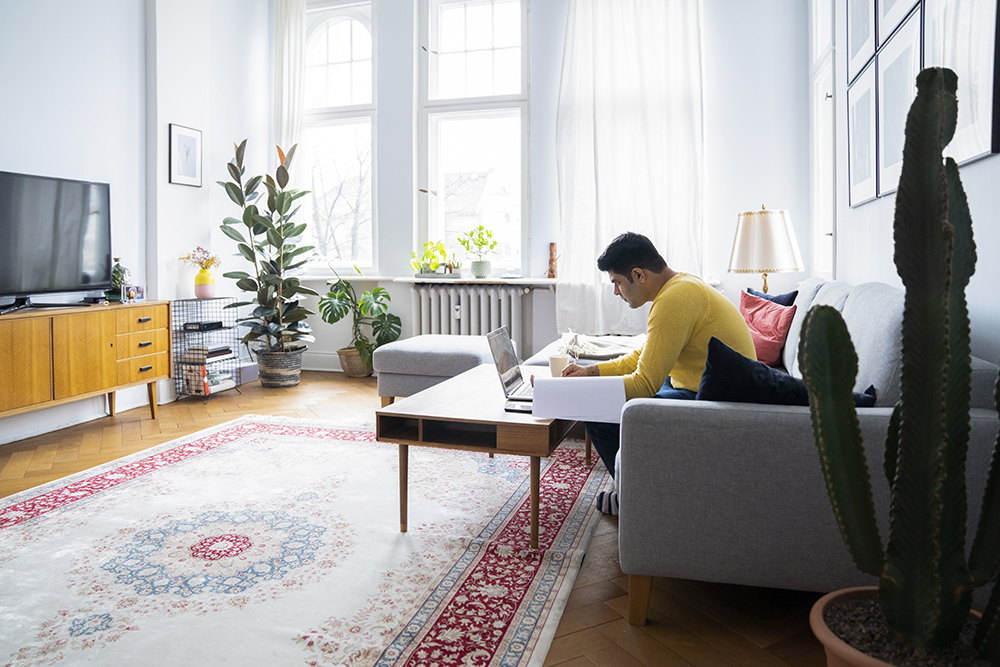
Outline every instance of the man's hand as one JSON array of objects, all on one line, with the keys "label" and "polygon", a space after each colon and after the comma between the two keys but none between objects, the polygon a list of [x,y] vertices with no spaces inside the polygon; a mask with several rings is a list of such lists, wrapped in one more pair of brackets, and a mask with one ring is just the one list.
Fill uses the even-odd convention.
[{"label": "man's hand", "polygon": [[564,377],[577,377],[598,376],[599,373],[597,365],[582,366],[575,364],[570,364],[565,368],[563,370],[561,376]]}]

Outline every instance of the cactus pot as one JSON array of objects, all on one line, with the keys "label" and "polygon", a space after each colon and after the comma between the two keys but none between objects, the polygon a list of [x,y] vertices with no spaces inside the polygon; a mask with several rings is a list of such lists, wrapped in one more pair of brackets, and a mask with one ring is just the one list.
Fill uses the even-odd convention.
[{"label": "cactus pot", "polygon": [[490,275],[491,269],[491,262],[486,260],[475,260],[470,263],[470,268],[472,275],[476,278],[486,278]]},{"label": "cactus pot", "polygon": [[[878,596],[878,586],[863,586],[836,590],[825,595],[816,602],[811,609],[809,621],[812,632],[824,647],[827,667],[893,667],[893,663],[889,663],[873,657],[851,646],[834,633],[826,624],[824,614],[828,605],[859,599],[869,599]],[[970,610],[969,619],[978,622],[982,616],[978,611]]]},{"label": "cactus pot", "polygon": [[256,350],[259,380],[262,387],[269,388],[282,388],[298,386],[300,379],[302,356],[307,347],[301,346],[296,349],[288,351],[266,351]]}]

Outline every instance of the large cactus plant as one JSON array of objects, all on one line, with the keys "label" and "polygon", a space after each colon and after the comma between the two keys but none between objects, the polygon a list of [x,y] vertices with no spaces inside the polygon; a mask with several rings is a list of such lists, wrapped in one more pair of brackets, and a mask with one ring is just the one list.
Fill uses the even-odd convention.
[{"label": "large cactus plant", "polygon": [[[967,516],[965,468],[970,428],[971,361],[969,320],[964,292],[976,262],[969,209],[955,162],[941,153],[955,132],[957,76],[949,69],[931,68],[917,76],[918,92],[907,117],[903,163],[894,216],[895,265],[905,287],[902,341],[902,397],[892,413],[886,439],[884,469],[891,489],[890,536],[885,549],[880,537],[858,419],[851,396],[858,360],[840,312],[830,307],[814,307],[805,318],[799,355],[810,400],[812,422],[828,492],[842,535],[858,569],[879,578],[879,602],[894,638],[922,650],[947,646],[955,642],[971,606],[973,588],[995,580],[1000,566],[1000,501],[996,445],[977,532],[967,558],[965,545]],[[975,639],[981,655],[1000,665],[1000,629],[997,614],[1000,597],[995,588]]]}]

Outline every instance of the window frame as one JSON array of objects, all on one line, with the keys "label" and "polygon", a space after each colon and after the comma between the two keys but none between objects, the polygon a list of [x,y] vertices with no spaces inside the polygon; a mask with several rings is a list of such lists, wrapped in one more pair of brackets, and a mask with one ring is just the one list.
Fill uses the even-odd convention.
[{"label": "window frame", "polygon": [[[371,129],[371,157],[370,161],[371,185],[371,224],[372,246],[370,262],[364,264],[348,260],[337,262],[325,257],[316,257],[306,265],[306,276],[329,275],[331,266],[338,269],[356,266],[363,272],[372,275],[377,275],[379,234],[378,199],[378,134],[377,129],[378,83],[378,0],[309,0],[307,4],[305,46],[306,50],[313,32],[327,21],[321,20],[312,25],[309,13],[331,10],[341,10],[345,17],[360,21],[369,29],[372,44],[371,71],[371,88],[372,94],[370,103],[316,108],[303,108],[302,119],[303,135],[308,127],[318,127],[367,118]],[[370,9],[370,16],[359,8],[366,4]],[[313,224],[311,217],[307,222]]]},{"label": "window frame", "polygon": [[[414,249],[420,249],[429,240],[430,214],[430,198],[437,196],[431,187],[430,118],[432,114],[453,114],[517,110],[521,120],[521,205],[520,228],[520,276],[530,275],[531,212],[530,178],[531,174],[530,149],[530,33],[529,28],[530,0],[519,0],[521,28],[521,93],[504,95],[429,100],[430,70],[430,25],[431,11],[442,4],[452,4],[447,0],[420,0],[418,15],[417,137],[417,160],[416,223],[414,227]],[[449,252],[459,252],[459,249],[448,248]],[[458,2],[469,0],[452,0]]]}]

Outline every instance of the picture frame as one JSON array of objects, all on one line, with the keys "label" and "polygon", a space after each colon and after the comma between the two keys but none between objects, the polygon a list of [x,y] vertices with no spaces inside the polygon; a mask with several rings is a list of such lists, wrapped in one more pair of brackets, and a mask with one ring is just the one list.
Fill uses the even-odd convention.
[{"label": "picture frame", "polygon": [[170,123],[169,128],[169,182],[172,183],[197,187],[202,187],[202,131],[177,124]]},{"label": "picture frame", "polygon": [[911,105],[916,95],[916,78],[921,69],[921,11],[919,5],[905,20],[903,24],[876,56],[878,168],[879,172],[877,193],[880,197],[897,189],[902,167],[906,119]]},{"label": "picture frame", "polygon": [[879,47],[885,44],[896,29],[906,18],[915,5],[920,4],[918,0],[877,0],[877,6],[878,10],[877,17],[878,43]]},{"label": "picture frame", "polygon": [[875,66],[871,63],[857,78],[848,90],[848,152],[849,206],[855,207],[875,199],[877,194],[876,147],[876,105]]},{"label": "picture frame", "polygon": [[145,285],[127,285],[122,288],[122,302],[136,302],[145,300]]},{"label": "picture frame", "polygon": [[875,0],[848,0],[847,7],[847,80],[850,85],[875,55],[876,47]]},{"label": "picture frame", "polygon": [[997,0],[965,0],[958,2],[947,0],[925,0],[924,12],[925,32],[925,67],[939,66],[951,68],[958,76],[958,115],[956,133],[943,154],[962,165],[1000,151],[1000,127],[994,115],[1000,93],[997,62]]}]

